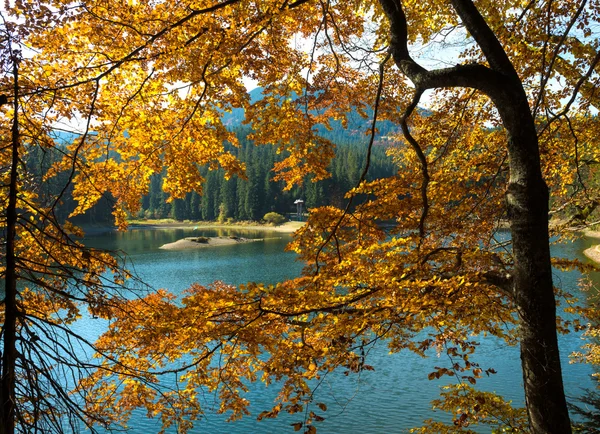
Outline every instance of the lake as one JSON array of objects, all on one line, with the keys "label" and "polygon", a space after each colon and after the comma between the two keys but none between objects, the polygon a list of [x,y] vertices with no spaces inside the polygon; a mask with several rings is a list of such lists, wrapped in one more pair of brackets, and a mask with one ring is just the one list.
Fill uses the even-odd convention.
[{"label": "lake", "polygon": [[[155,288],[166,288],[178,294],[194,282],[205,284],[218,280],[235,285],[252,281],[273,283],[299,275],[302,267],[293,253],[283,251],[290,235],[273,232],[223,229],[195,230],[191,229],[132,229],[124,233],[110,232],[88,236],[85,243],[93,246],[127,253],[128,264],[142,280]],[[430,400],[437,398],[442,381],[429,381],[426,376],[437,365],[447,362],[434,354],[426,359],[407,352],[389,355],[385,345],[381,345],[371,353],[367,362],[375,367],[375,371],[347,376],[336,373],[327,377],[317,391],[315,402],[325,402],[328,406],[325,421],[316,425],[319,433],[372,434],[405,432],[409,428],[418,426],[427,418],[445,418],[442,412],[433,413],[430,408]],[[279,433],[294,432],[290,424],[299,421],[302,416],[282,414],[277,419],[256,421],[256,415],[271,408],[277,389],[267,389],[261,384],[254,384],[248,397],[252,402],[252,415],[234,423],[225,423],[225,417],[210,410],[218,407],[216,397],[206,392],[200,400],[207,414],[196,426],[193,432],[228,433]],[[508,346],[495,338],[484,338],[472,359],[484,368],[493,367],[498,374],[478,380],[478,388],[496,392],[519,405],[523,404],[521,372],[518,348]],[[568,355],[583,343],[579,335],[560,336],[566,392],[571,396],[580,396],[582,388],[593,388],[590,365],[568,364]],[[269,238],[263,242],[259,242],[186,251],[167,251],[158,249],[161,245],[187,236],[218,236],[234,235],[252,238]],[[160,422],[146,418],[142,411],[131,420],[129,434],[151,434],[160,430]],[[552,251],[554,256],[583,258],[581,252],[592,244],[591,240],[582,239],[569,244],[555,246]],[[576,292],[577,281],[581,276],[576,272],[555,272],[555,284],[565,290]],[[104,326],[102,321],[85,318],[77,326],[78,330],[90,337],[98,335]],[[593,276],[596,282],[600,282],[599,276]]]}]

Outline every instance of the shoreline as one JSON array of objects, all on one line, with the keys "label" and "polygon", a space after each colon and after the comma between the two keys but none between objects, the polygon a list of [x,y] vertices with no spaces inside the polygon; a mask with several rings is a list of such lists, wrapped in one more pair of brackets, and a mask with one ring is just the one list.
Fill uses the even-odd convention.
[{"label": "shoreline", "polygon": [[600,231],[588,230],[584,230],[583,233],[584,236],[591,238],[599,238],[600,240]]},{"label": "shoreline", "polygon": [[147,229],[162,229],[166,228],[173,229],[187,229],[191,228],[202,229],[221,229],[244,230],[249,230],[272,231],[282,233],[293,233],[304,225],[305,222],[290,221],[277,226],[265,225],[253,222],[249,223],[238,223],[226,224],[207,222],[202,221],[196,222],[187,222],[165,221],[167,222],[130,223],[128,229],[134,229],[138,228]]},{"label": "shoreline", "polygon": [[[600,244],[595,244],[588,248],[583,251],[584,256],[598,264],[600,264]],[[600,239],[600,231],[585,230],[583,233],[584,237]]]},{"label": "shoreline", "polygon": [[584,250],[583,253],[587,258],[593,261],[598,264],[600,264],[600,245],[596,245]]},{"label": "shoreline", "polygon": [[[278,226],[274,226],[252,222],[241,222],[230,224],[200,221],[196,222],[190,221],[179,222],[166,220],[168,221],[151,221],[147,222],[135,221],[128,225],[128,230],[137,229],[188,229],[192,228],[199,229],[218,229],[247,230],[268,231],[291,234],[303,226],[305,222],[290,221]],[[600,265],[600,244],[595,244],[583,251],[584,256]],[[107,228],[83,227],[84,231],[87,235],[95,233],[99,231],[105,231],[118,230],[115,228]],[[600,239],[600,231],[589,230],[585,230],[580,233],[585,237],[590,238]]]},{"label": "shoreline", "polygon": [[[145,222],[136,220],[128,224],[127,230],[144,229],[216,229],[247,230],[268,231],[291,234],[303,226],[306,222],[289,221],[281,225],[275,226],[253,222],[239,222],[230,224],[222,223],[199,221],[195,222],[191,221],[182,221],[184,222],[165,220],[167,221],[153,221]],[[93,235],[101,232],[114,231],[118,231],[117,227],[99,227],[82,225],[85,235]]]}]

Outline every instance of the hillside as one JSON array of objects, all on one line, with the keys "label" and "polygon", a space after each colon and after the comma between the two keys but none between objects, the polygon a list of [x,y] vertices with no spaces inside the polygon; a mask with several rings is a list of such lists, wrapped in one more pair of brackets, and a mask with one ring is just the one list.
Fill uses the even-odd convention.
[{"label": "hillside", "polygon": [[[313,182],[309,179],[302,185],[286,191],[283,182],[274,182],[272,168],[274,163],[283,159],[284,155],[278,154],[276,148],[271,146],[256,146],[248,138],[250,127],[244,124],[244,109],[239,108],[223,113],[223,122],[237,137],[241,147],[228,146],[229,151],[246,164],[248,180],[236,179],[225,180],[223,171],[201,167],[200,172],[205,179],[202,196],[196,192],[189,193],[186,198],[167,202],[167,196],[162,190],[163,179],[161,173],[152,177],[149,194],[142,198],[140,212],[134,218],[165,218],[201,220],[259,220],[268,212],[274,211],[285,215],[297,211],[294,202],[298,199],[303,200],[306,208],[328,205],[345,206],[344,193],[358,183],[366,159],[367,139],[365,134],[372,120],[363,118],[356,111],[348,114],[348,128],[343,128],[340,121],[332,121],[330,130],[323,127],[318,127],[320,135],[336,144],[335,157],[329,167],[331,178],[318,182]],[[381,138],[397,130],[391,122],[381,122],[379,126],[378,141],[373,151],[368,178],[373,179],[389,176],[397,170],[385,154],[387,143]],[[77,224],[101,224],[112,223],[111,209],[113,200],[106,195],[99,203],[83,215],[73,219]],[[28,162],[32,173],[41,179],[54,161],[60,158],[60,151],[37,153],[29,157]],[[40,194],[49,201],[61,193],[68,178],[67,174],[60,174],[44,183]],[[56,211],[61,220],[66,219],[76,205],[71,196],[71,187],[65,190]],[[76,138],[77,134],[56,130],[56,141],[70,143]],[[256,88],[250,94],[251,102],[257,102],[262,96],[262,88]]]}]

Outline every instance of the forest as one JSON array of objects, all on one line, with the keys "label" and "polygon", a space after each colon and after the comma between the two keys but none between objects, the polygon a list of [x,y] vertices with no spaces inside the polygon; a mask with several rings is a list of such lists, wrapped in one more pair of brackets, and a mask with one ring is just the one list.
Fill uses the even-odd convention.
[{"label": "forest", "polygon": [[[332,143],[336,143],[335,155],[330,166],[331,177],[314,183],[309,179],[302,185],[286,191],[284,181],[275,182],[272,169],[274,162],[284,160],[273,146],[255,146],[247,137],[250,130],[239,127],[233,128],[239,147],[227,149],[246,166],[245,177],[236,177],[225,181],[223,169],[212,170],[207,166],[200,168],[200,174],[205,179],[201,194],[195,191],[187,193],[185,198],[168,201],[168,196],[162,189],[163,173],[154,174],[150,181],[148,194],[141,197],[141,206],[137,214],[129,217],[139,219],[163,219],[212,221],[217,220],[260,221],[267,212],[276,212],[283,215],[296,214],[295,199],[303,199],[305,209],[329,205],[341,207],[345,203],[344,194],[360,179],[362,168],[361,163],[365,160],[366,150],[360,136],[340,127],[327,133]],[[35,150],[27,158],[28,173],[35,178],[40,187],[40,197],[50,198],[58,196],[65,183],[66,172],[46,181],[42,181],[52,164],[59,160],[61,153],[51,150],[40,152]],[[113,225],[112,208],[115,201],[107,195],[83,214],[72,219],[75,223],[85,225]],[[366,179],[372,180],[391,176],[398,168],[386,155],[389,144],[381,139],[371,152],[372,162]],[[76,207],[71,188],[54,211],[60,221],[66,220]],[[59,135],[57,140],[64,141],[66,137]]]},{"label": "forest", "polygon": [[[431,407],[446,411],[449,417],[427,419],[413,433],[470,433],[476,425],[494,432],[556,433],[595,432],[595,409],[583,423],[568,406],[558,333],[582,333],[588,340],[571,356],[595,369],[600,365],[598,289],[585,276],[598,266],[576,259],[553,256],[550,245],[580,237],[580,231],[598,226],[600,139],[600,4],[589,0],[490,1],[440,0],[127,0],[15,0],[0,10],[0,276],[3,286],[0,344],[0,434],[123,431],[135,413],[159,420],[162,432],[194,433],[207,411],[201,398],[208,395],[227,419],[295,417],[290,430],[313,434],[328,416],[326,404],[312,398],[322,381],[333,373],[356,378],[373,369],[368,360],[374,344],[384,345],[386,352],[436,357],[441,361],[422,377],[446,385]],[[287,213],[296,199],[304,200],[310,212],[287,247],[304,264],[300,275],[277,282],[191,283],[183,293],[145,283],[124,253],[88,246],[83,224],[108,222],[125,232],[131,218],[259,220],[269,211]],[[498,394],[477,389],[481,379],[496,371],[473,361],[484,336],[518,348],[523,406],[514,405]],[[258,414],[250,414],[250,383],[261,383],[276,390],[274,401]],[[556,270],[582,272],[578,288],[562,288]],[[104,326],[92,339],[77,327],[87,317]]]},{"label": "forest", "polygon": [[[172,218],[178,220],[225,220],[229,219],[259,221],[267,212],[276,212],[285,216],[296,212],[295,199],[302,199],[307,209],[330,205],[341,207],[345,203],[344,195],[360,178],[362,169],[361,164],[366,158],[366,150],[363,143],[344,134],[339,134],[336,143],[335,155],[330,166],[331,177],[314,183],[308,179],[302,186],[298,186],[286,191],[284,181],[273,182],[272,163],[283,160],[272,146],[257,147],[247,139],[248,131],[235,130],[241,148],[230,150],[241,162],[245,163],[247,179],[237,178],[225,180],[223,170],[210,171],[207,167],[199,171],[206,180],[203,186],[201,195],[196,192],[188,193],[184,199],[176,199],[171,203],[166,202],[167,196],[162,190],[162,175],[155,175],[151,180],[149,194],[143,197],[141,207],[137,217],[142,218]],[[373,149],[372,160],[368,176],[369,180],[391,176],[397,169],[392,161],[386,157],[386,144],[381,144]]]}]

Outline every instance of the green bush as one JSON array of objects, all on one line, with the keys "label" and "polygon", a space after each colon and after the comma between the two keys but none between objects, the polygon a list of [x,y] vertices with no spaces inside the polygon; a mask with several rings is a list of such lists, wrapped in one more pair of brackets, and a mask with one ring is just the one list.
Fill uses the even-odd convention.
[{"label": "green bush", "polygon": [[282,224],[288,220],[282,215],[275,212],[268,212],[263,218],[263,220],[268,223],[275,224],[273,225],[278,225]]}]

